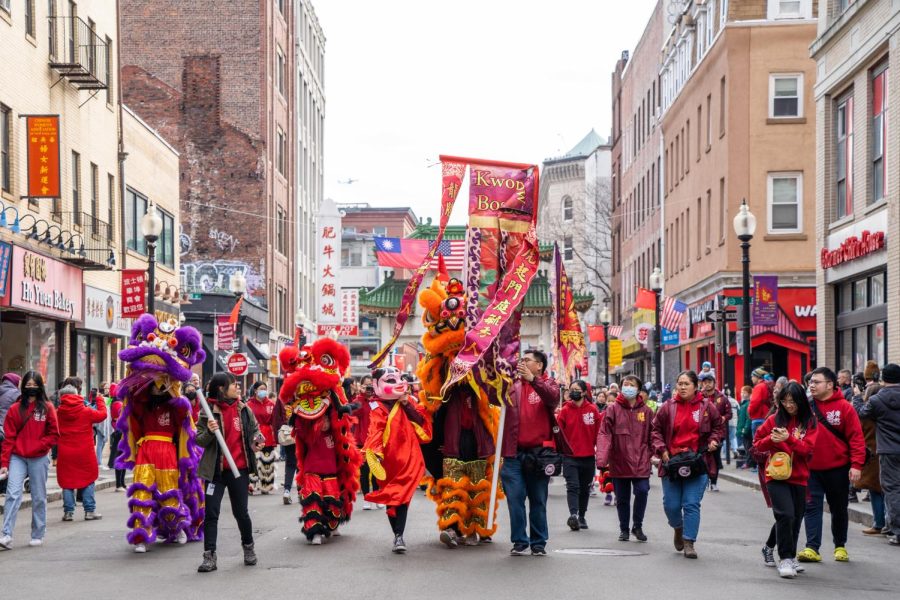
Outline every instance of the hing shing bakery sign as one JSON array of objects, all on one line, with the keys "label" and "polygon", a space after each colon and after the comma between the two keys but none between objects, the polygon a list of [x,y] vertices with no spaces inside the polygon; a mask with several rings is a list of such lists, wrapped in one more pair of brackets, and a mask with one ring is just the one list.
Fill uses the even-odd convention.
[{"label": "hing shing bakery sign", "polygon": [[12,262],[12,274],[10,300],[10,306],[68,320],[81,319],[83,302],[82,271],[60,261],[34,253],[19,247],[14,247]]}]

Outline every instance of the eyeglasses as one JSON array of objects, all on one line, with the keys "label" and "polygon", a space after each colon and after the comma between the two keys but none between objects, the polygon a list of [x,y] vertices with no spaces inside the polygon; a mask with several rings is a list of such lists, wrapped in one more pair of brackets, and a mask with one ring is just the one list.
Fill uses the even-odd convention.
[{"label": "eyeglasses", "polygon": [[820,385],[826,383],[826,381],[824,380],[816,380],[810,379],[809,381],[809,385]]}]

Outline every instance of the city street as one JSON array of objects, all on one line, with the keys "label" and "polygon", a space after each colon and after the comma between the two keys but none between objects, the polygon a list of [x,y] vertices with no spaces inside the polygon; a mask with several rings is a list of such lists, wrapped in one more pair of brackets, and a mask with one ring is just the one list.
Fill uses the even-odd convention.
[{"label": "city street", "polygon": [[[101,522],[83,522],[80,507],[73,523],[61,523],[61,502],[52,503],[48,511],[49,526],[44,548],[27,547],[30,510],[20,511],[13,550],[0,554],[0,581],[15,581],[16,597],[114,598],[140,593],[158,598],[179,597],[189,589],[191,598],[278,596],[312,598],[514,597],[526,593],[529,598],[594,598],[612,595],[618,599],[671,597],[674,588],[682,598],[747,598],[789,593],[792,599],[852,597],[856,600],[885,597],[897,588],[896,572],[897,549],[888,546],[883,538],[867,538],[860,534],[861,525],[850,523],[850,564],[833,563],[828,543],[822,550],[827,559],[793,581],[779,580],[774,569],[762,566],[759,548],[773,520],[758,491],[721,481],[721,493],[705,495],[697,561],[688,561],[671,549],[671,531],[664,522],[659,484],[654,478],[645,530],[651,540],[646,544],[617,542],[615,508],[602,505],[602,497],[593,498],[587,517],[591,530],[571,533],[565,525],[565,489],[560,477],[552,482],[550,502],[551,535],[548,558],[510,557],[505,505],[501,502],[500,527],[495,544],[449,551],[436,541],[433,505],[418,492],[412,503],[406,537],[410,553],[401,557],[390,553],[391,534],[383,511],[357,511],[342,535],[320,547],[309,547],[300,534],[297,505],[283,506],[280,494],[250,498],[259,566],[243,567],[236,526],[225,503],[220,524],[219,572],[203,575],[195,573],[202,556],[199,543],[181,547],[156,545],[147,555],[134,555],[124,540],[125,496],[107,489],[98,494],[98,509],[105,516]],[[618,557],[615,552],[636,553]]]}]

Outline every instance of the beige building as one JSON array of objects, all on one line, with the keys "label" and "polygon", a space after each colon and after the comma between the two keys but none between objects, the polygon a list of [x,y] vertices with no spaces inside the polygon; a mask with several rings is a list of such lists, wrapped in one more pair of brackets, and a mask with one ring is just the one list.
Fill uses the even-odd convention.
[{"label": "beige building", "polygon": [[898,86],[889,76],[899,55],[892,51],[900,40],[900,4],[890,0],[825,0],[818,2],[818,36],[810,49],[817,68],[813,94],[816,105],[816,197],[817,201],[816,224],[818,331],[818,353],[820,364],[860,371],[869,358],[881,364],[900,361],[900,305],[886,301],[900,292],[900,246],[894,243],[900,223],[897,174],[900,163],[900,135],[887,118],[890,103],[896,92],[888,92],[890,85]]}]

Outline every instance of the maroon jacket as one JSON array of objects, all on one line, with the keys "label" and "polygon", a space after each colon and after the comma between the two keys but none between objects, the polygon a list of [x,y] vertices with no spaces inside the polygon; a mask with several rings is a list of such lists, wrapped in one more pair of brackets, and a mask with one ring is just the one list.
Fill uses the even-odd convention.
[{"label": "maroon jacket", "polygon": [[652,455],[651,430],[654,416],[652,410],[644,402],[642,397],[638,396],[633,407],[629,406],[627,399],[621,393],[614,404],[608,405],[604,412],[605,416],[602,420],[596,443],[596,462],[602,469],[608,466],[610,476],[616,478],[649,478],[651,474],[651,459]]},{"label": "maroon jacket", "polygon": [[[677,399],[673,396],[673,399],[659,407],[652,424],[652,446],[655,455],[661,457],[663,453],[669,450],[672,441]],[[713,441],[720,443],[725,434],[726,426],[712,402],[705,398],[701,399],[702,404],[699,427],[699,448],[704,448]],[[706,452],[705,457],[709,475],[717,474],[716,462],[713,453]],[[666,475],[665,465],[660,464],[658,476],[662,477]]]},{"label": "maroon jacket", "polygon": [[[492,435],[483,422],[479,414],[478,404],[479,400],[467,385],[458,385],[451,390],[441,409],[444,413],[443,434],[443,455],[448,458],[461,458],[460,435],[462,428],[464,402],[471,402],[471,415],[473,423],[473,432],[476,443],[476,450],[478,458],[484,459],[495,454],[495,443]],[[507,418],[507,427],[509,423],[509,412]]]},{"label": "maroon jacket", "polygon": [[730,403],[727,397],[719,390],[715,390],[714,395],[708,399],[713,403],[726,426],[732,417],[732,411]]},{"label": "maroon jacket", "polygon": [[[510,395],[510,402],[507,406],[501,450],[503,458],[514,458],[517,453],[519,430],[519,402],[522,395],[523,380],[517,378],[514,383]],[[547,410],[554,411],[560,401],[560,389],[558,384],[546,376],[536,377],[530,384],[535,391],[540,397]]]}]

